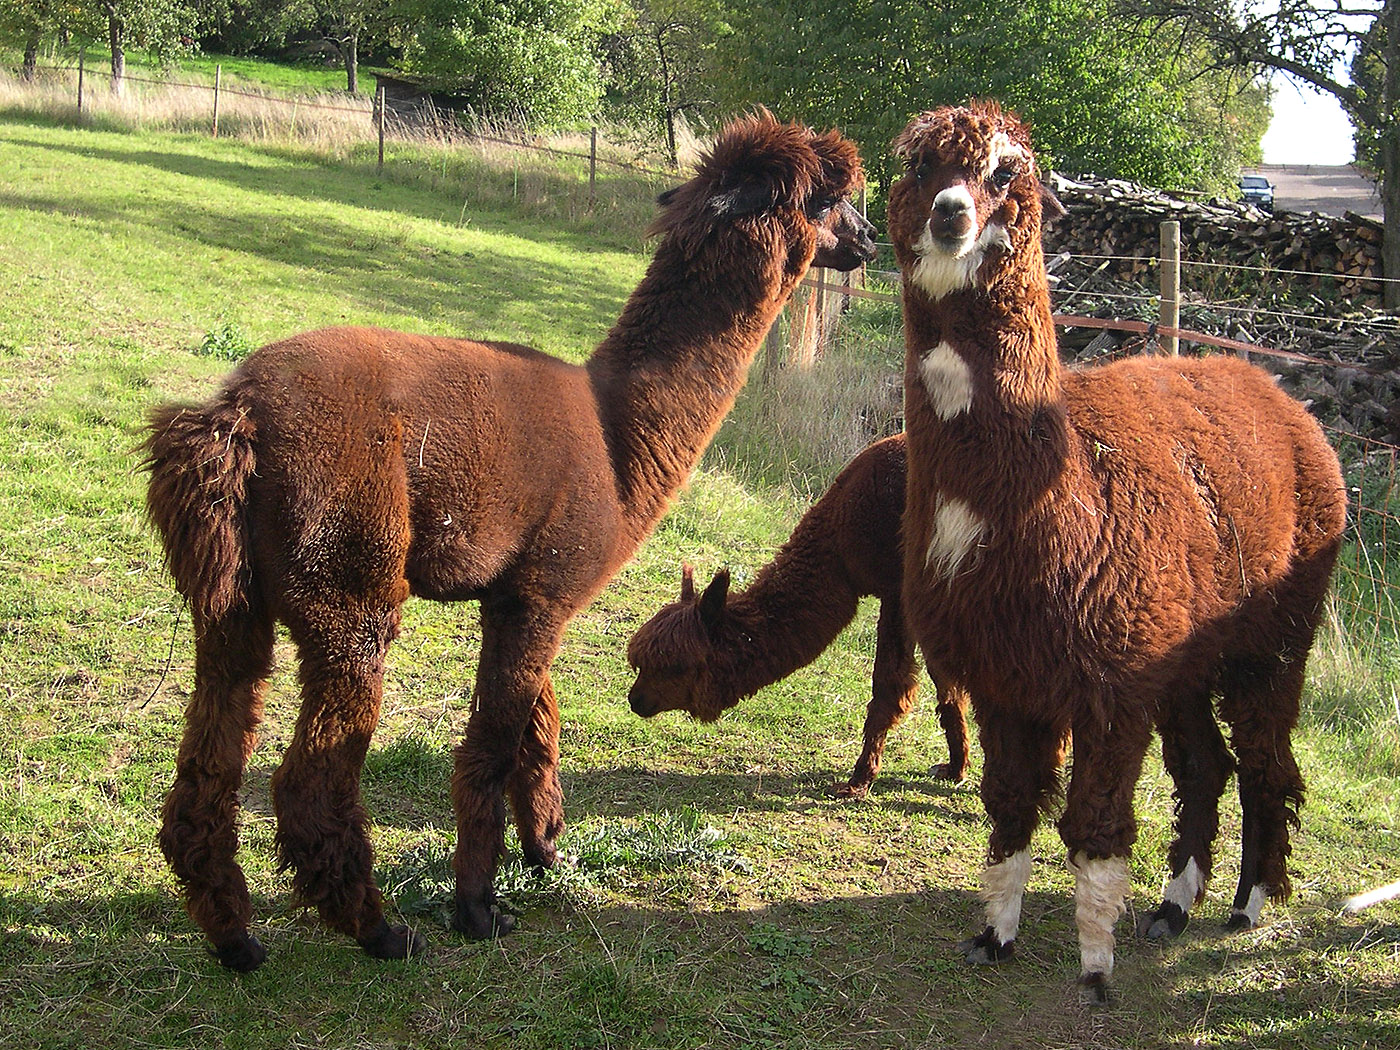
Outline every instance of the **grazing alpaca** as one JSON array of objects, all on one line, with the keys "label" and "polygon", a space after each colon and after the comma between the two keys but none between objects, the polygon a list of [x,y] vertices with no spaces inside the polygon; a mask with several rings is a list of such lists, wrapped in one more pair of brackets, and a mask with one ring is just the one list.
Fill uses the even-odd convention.
[{"label": "grazing alpaca", "polygon": [[615,325],[585,366],[570,365],[524,347],[356,328],[315,331],[258,350],[233,373],[210,404],[155,411],[144,447],[152,477],[147,500],[178,587],[191,604],[196,644],[196,679],[174,784],[166,800],[161,845],[221,963],[244,972],[261,964],[266,952],[250,934],[251,901],[235,856],[237,792],[259,719],[277,619],[286,624],[298,649],[303,699],[294,737],[272,782],[279,854],[300,897],[376,957],[405,957],[423,948],[419,934],[385,923],[359,791],[359,774],[379,714],[384,660],[407,596],[480,601],[482,647],[466,736],[454,753],[452,795],[457,822],[455,928],[478,939],[509,930],[515,921],[495,908],[491,881],[503,846],[504,798],[509,798],[527,859],[551,865],[564,816],[557,773],[559,716],[549,671],[566,624],[600,590],[654,526],[728,411],[764,334],[811,262],[847,269],[873,254],[872,229],[845,200],[863,178],[855,147],[841,136],[778,123],[764,113],[729,126],[688,183],[663,195],[655,259]]},{"label": "grazing alpaca", "polygon": [[[852,460],[802,519],[785,545],[743,593],[728,596],[729,573],[722,570],[697,599],[688,566],[684,571],[680,600],[663,608],[634,634],[627,653],[638,674],[628,697],[633,710],[644,718],[677,708],[705,721],[816,659],[854,617],[859,599],[871,594],[880,600],[872,689],[864,727],[864,746],[848,782],[835,791],[839,797],[864,798],[878,772],[887,733],[901,722],[918,697],[916,654],[904,623],[901,602],[903,561],[898,534],[905,501],[905,436],[896,435],[874,443]],[[949,682],[936,680],[938,715],[947,737],[949,760],[933,773],[956,782],[964,779],[968,757],[965,692]]]},{"label": "grazing alpaca", "polygon": [[[1073,739],[1073,763],[1059,828],[1074,873],[1084,995],[1102,1002],[1113,963],[1113,926],[1129,890],[1127,858],[1136,833],[1131,797],[1154,724],[1162,731],[1164,763],[1176,782],[1177,828],[1164,901],[1142,924],[1153,937],[1179,932],[1209,879],[1220,796],[1237,758],[1243,820],[1242,863],[1231,925],[1255,923],[1265,896],[1288,896],[1289,824],[1295,824],[1304,786],[1290,749],[1305,666],[1344,525],[1345,499],[1337,459],[1316,423],[1264,373],[1237,359],[1138,358],[1095,369],[1067,372],[1058,361],[1041,250],[1042,189],[1027,132],[1014,116],[988,103],[918,115],[894,143],[908,168],[890,192],[889,225],[904,280],[908,484],[905,521],[905,615],[929,662],[970,689],[984,753],[982,796],[993,824],[983,885],[988,927],[962,947],[975,963],[1004,958],[1016,936],[1032,831],[1057,792],[1064,739]],[[1233,759],[1211,711],[1213,693],[1232,731]]]}]

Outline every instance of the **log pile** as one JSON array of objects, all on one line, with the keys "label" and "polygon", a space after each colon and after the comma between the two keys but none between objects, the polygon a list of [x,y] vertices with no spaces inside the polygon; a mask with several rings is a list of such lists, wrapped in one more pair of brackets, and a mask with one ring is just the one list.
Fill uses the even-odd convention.
[{"label": "log pile", "polygon": [[1325,298],[1342,298],[1354,305],[1380,305],[1380,285],[1373,278],[1380,276],[1381,223],[1350,212],[1340,218],[1313,213],[1265,212],[1255,206],[1214,199],[1203,201],[1187,200],[1121,180],[1086,178],[1080,181],[1052,175],[1051,184],[1070,215],[1049,225],[1044,233],[1047,253],[1066,251],[1083,256],[1120,256],[1126,259],[1109,263],[1115,277],[1142,278],[1156,270],[1161,221],[1174,220],[1181,222],[1182,256],[1187,261],[1241,265],[1324,276],[1283,275],[1295,289],[1303,287]]}]

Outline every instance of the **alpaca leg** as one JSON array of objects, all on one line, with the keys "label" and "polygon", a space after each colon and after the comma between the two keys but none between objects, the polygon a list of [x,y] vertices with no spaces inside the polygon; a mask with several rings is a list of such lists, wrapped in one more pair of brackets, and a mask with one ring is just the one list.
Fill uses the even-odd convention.
[{"label": "alpaca leg", "polygon": [[934,676],[937,698],[936,711],[948,745],[948,763],[934,766],[931,772],[936,777],[958,783],[965,779],[970,756],[967,717],[969,698],[967,689],[941,676]]},{"label": "alpaca leg", "polygon": [[1012,956],[1018,931],[1022,901],[1031,866],[1029,844],[1041,814],[1055,796],[1063,753],[1063,732],[1051,725],[1009,718],[995,711],[982,715],[981,740],[985,757],[981,795],[993,828],[989,842],[988,865],[983,874],[981,895],[985,905],[986,925],[981,933],[960,943],[959,950],[969,963],[999,962]]},{"label": "alpaca leg", "polygon": [[327,925],[354,938],[372,957],[405,958],[425,950],[424,938],[404,925],[390,926],[384,918],[382,896],[373,876],[373,856],[368,834],[369,819],[361,801],[360,773],[380,712],[385,652],[398,630],[400,604],[407,598],[407,585],[400,581],[378,600],[344,600],[344,609],[319,608],[314,629],[299,619],[292,622],[292,633],[299,647],[303,701],[293,739],[273,780],[274,805],[278,821],[277,844],[282,865],[293,872],[293,887],[301,899],[316,907]]},{"label": "alpaca leg", "polygon": [[1130,887],[1128,860],[1137,831],[1132,805],[1134,791],[1151,734],[1151,725],[1144,711],[1121,710],[1107,723],[1087,714],[1074,722],[1074,754],[1065,810],[1059,822],[1060,834],[1068,850],[1068,864],[1076,879],[1076,915],[1081,957],[1080,992],[1088,1003],[1105,1003],[1114,962],[1114,925],[1125,909]]},{"label": "alpaca leg", "polygon": [[1161,905],[1139,916],[1138,933],[1156,941],[1178,935],[1186,928],[1191,908],[1203,898],[1212,870],[1212,849],[1218,830],[1219,802],[1234,768],[1234,760],[1225,743],[1213,713],[1209,693],[1198,690],[1193,694],[1182,694],[1163,715],[1160,727],[1164,765],[1173,780],[1176,803],[1176,837],[1169,850],[1168,861],[1171,878],[1163,893]]},{"label": "alpaca leg", "polygon": [[254,746],[265,687],[272,661],[273,620],[254,597],[251,607],[216,623],[196,625],[196,686],[186,712],[186,726],[177,759],[177,776],[164,802],[160,848],[184,888],[188,912],[209,938],[214,955],[223,966],[244,973],[255,969],[264,961],[267,952],[249,931],[252,909],[244,874],[236,861],[238,793],[247,760]]},{"label": "alpaca leg", "polygon": [[556,840],[564,828],[563,795],[559,780],[559,741],[560,724],[557,700],[550,679],[546,674],[543,690],[533,706],[530,721],[523,738],[514,770],[506,780],[506,792],[510,800],[524,855],[528,863],[540,867],[552,867],[557,859]]},{"label": "alpaca leg", "polygon": [[1290,851],[1290,826],[1297,826],[1305,786],[1291,749],[1291,731],[1296,723],[1304,674],[1303,659],[1273,659],[1265,661],[1235,661],[1228,667],[1222,687],[1221,711],[1232,729],[1232,742],[1238,761],[1239,790],[1242,812],[1242,849],[1240,878],[1228,925],[1233,930],[1257,925],[1266,898],[1288,899],[1291,887],[1286,865]]},{"label": "alpaca leg", "polygon": [[[454,860],[456,883],[454,928],[472,938],[482,939],[510,932],[516,919],[496,907],[493,885],[495,869],[504,849],[505,791],[518,762],[537,702],[543,697],[548,681],[548,670],[557,649],[568,610],[544,604],[534,607],[517,598],[482,602],[482,652],[473,699],[473,709],[463,741],[455,748],[452,792],[458,837]],[[532,815],[551,816],[550,807],[537,793],[531,801]],[[538,770],[543,768],[536,740],[529,749]]]},{"label": "alpaca leg", "polygon": [[882,601],[877,627],[876,650],[872,680],[872,696],[867,708],[863,734],[863,750],[846,785],[836,787],[833,793],[840,798],[864,798],[879,771],[887,734],[902,722],[915,703],[918,693],[917,665],[913,646],[908,636],[897,601]]}]

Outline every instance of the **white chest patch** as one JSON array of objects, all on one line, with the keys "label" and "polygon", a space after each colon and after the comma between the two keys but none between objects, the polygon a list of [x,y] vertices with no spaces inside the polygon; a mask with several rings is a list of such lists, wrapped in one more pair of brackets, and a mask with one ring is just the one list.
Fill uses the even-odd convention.
[{"label": "white chest patch", "polygon": [[972,374],[964,358],[954,350],[945,340],[925,353],[919,363],[919,372],[933,410],[943,420],[949,420],[971,408],[973,392]]},{"label": "white chest patch", "polygon": [[938,497],[936,501],[934,519],[925,559],[926,569],[935,577],[950,578],[955,576],[971,550],[979,543],[985,531],[985,523],[961,500]]},{"label": "white chest patch", "polygon": [[976,237],[971,236],[954,251],[948,251],[936,242],[927,226],[912,246],[919,257],[908,278],[936,301],[954,291],[969,289],[975,286],[977,273],[989,248],[994,247],[1009,251],[1011,245],[1010,236],[1005,226],[994,222],[986,225]]}]

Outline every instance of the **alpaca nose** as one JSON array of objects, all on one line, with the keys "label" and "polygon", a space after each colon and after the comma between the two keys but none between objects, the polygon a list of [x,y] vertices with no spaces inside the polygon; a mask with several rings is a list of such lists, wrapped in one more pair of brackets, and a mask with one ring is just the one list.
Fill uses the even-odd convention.
[{"label": "alpaca nose", "polygon": [[963,186],[959,185],[941,190],[934,199],[933,206],[936,212],[946,219],[972,210],[972,201],[968,192]]},{"label": "alpaca nose", "polygon": [[931,232],[938,237],[959,240],[966,237],[973,227],[975,212],[974,202],[965,186],[959,184],[940,191],[934,199],[930,224]]}]

